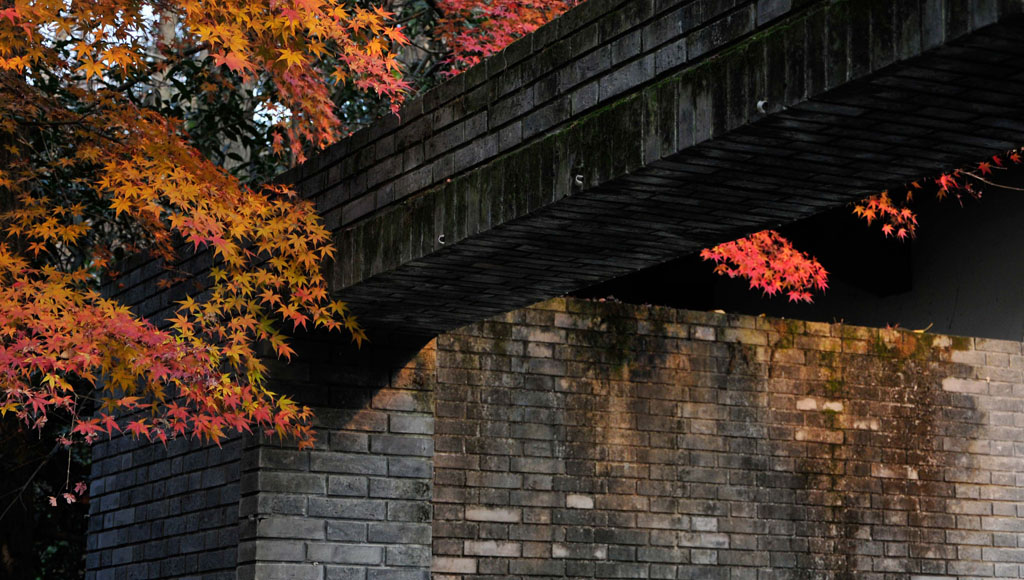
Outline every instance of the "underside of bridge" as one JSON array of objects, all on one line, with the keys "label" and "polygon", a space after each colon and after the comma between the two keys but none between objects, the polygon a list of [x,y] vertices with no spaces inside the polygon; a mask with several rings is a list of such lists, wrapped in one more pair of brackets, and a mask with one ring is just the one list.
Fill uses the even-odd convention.
[{"label": "underside of bridge", "polygon": [[284,177],[319,205],[336,235],[341,257],[334,267],[334,291],[359,311],[371,332],[399,331],[430,335],[652,265],[758,230],[789,223],[882,190],[1015,147],[1024,128],[1024,22],[1021,2],[891,1],[828,2],[824,1],[692,2],[641,0],[591,0],[482,64],[409,104],[398,117],[386,118]]}]

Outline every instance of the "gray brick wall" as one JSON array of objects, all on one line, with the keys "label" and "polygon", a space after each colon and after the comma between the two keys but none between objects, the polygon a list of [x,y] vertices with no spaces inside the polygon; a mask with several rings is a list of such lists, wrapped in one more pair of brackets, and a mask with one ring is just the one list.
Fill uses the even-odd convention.
[{"label": "gray brick wall", "polygon": [[1020,343],[926,335],[905,332],[558,299],[461,329],[439,337],[435,446],[433,564],[434,578],[532,577],[785,579],[792,578],[1024,578],[1024,360]]},{"label": "gray brick wall", "polygon": [[318,442],[314,449],[300,451],[290,442],[254,440],[245,448],[242,458],[241,537],[238,580],[355,580],[424,580],[430,575],[432,494],[434,346],[414,341],[411,347],[392,350],[369,346],[361,352],[338,347],[337,336],[299,345],[299,364],[279,371],[276,387],[315,405]]},{"label": "gray brick wall", "polygon": [[684,578],[862,578],[867,579],[1024,577],[1024,354],[1021,343],[563,299],[556,299],[441,335],[436,341],[380,344],[354,356],[332,338],[302,338],[298,363],[278,370],[276,387],[317,406],[319,443],[310,451],[265,438],[234,439],[221,448],[174,442],[165,449],[118,439],[97,446],[89,546],[89,579],[151,578],[330,579],[393,580],[504,577]]},{"label": "gray brick wall", "polygon": [[94,444],[90,496],[86,565],[86,580],[159,579],[190,578],[208,580],[234,580],[238,540],[239,470],[242,442],[238,437],[222,442],[221,446],[201,444],[181,439],[169,442],[167,446],[140,443],[128,437],[120,436]]}]

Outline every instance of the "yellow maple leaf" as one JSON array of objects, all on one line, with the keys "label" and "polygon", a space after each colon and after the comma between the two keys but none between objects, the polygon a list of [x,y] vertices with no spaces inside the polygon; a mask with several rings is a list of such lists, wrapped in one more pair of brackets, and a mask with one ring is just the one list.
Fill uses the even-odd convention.
[{"label": "yellow maple leaf", "polygon": [[90,58],[92,57],[85,57],[82,61],[82,65],[77,68],[76,71],[85,72],[87,80],[94,76],[102,76],[105,66],[102,61],[95,61]]},{"label": "yellow maple leaf", "polygon": [[298,65],[305,64],[306,60],[301,52],[292,50],[287,48],[278,49],[281,55],[277,60],[278,62],[285,61],[287,68],[291,68],[294,65]]},{"label": "yellow maple leaf", "polygon": [[115,210],[115,217],[119,217],[122,212],[130,212],[132,205],[131,201],[124,197],[118,197],[112,202],[110,207]]}]

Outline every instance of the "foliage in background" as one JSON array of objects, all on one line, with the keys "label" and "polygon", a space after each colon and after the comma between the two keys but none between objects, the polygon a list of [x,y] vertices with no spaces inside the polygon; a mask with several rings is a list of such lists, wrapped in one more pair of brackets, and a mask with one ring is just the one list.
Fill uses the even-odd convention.
[{"label": "foliage in background", "polygon": [[516,39],[532,32],[576,4],[576,0],[439,0],[440,16],[437,27],[438,38],[452,51],[448,60],[452,68],[450,74],[456,73],[480,62],[484,58],[501,50]]}]

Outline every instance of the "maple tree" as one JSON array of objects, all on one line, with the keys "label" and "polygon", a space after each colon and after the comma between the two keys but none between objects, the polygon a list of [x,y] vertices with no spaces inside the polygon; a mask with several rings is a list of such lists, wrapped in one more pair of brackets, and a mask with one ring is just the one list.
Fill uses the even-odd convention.
[{"label": "maple tree", "polygon": [[[68,427],[55,435],[63,445],[120,432],[160,441],[183,435],[216,442],[232,432],[260,430],[296,438],[300,446],[312,445],[311,411],[264,388],[265,369],[255,347],[265,340],[280,357],[293,354],[283,332],[288,328],[346,329],[359,342],[365,335],[343,304],[329,298],[319,264],[333,253],[328,234],[312,206],[284,187],[245,184],[238,175],[258,178],[333,142],[347,131],[331,100],[331,85],[347,85],[374,93],[397,108],[407,87],[400,74],[395,49],[407,41],[385,10],[320,0],[235,0],[146,3],[112,0],[75,3],[18,0],[0,7],[0,302],[0,416],[39,431],[56,418]],[[195,281],[201,292],[183,299],[168,327],[158,327],[98,291],[99,280],[113,273],[118,259],[145,251],[171,267],[190,252],[210,252],[213,266]],[[222,146],[244,135],[269,145],[257,155],[264,169],[243,168]],[[209,124],[207,111],[242,98],[247,105],[243,124]],[[83,489],[70,480],[50,500],[73,502]]]}]

